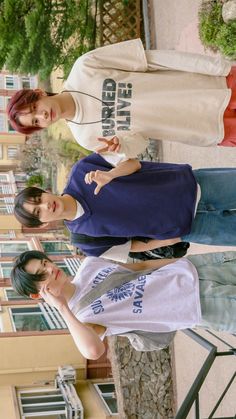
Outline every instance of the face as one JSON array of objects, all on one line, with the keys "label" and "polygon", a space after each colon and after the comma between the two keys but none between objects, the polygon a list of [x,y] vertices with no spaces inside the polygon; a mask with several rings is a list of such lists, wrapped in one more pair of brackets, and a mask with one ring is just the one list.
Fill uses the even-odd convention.
[{"label": "face", "polygon": [[38,292],[40,293],[41,287],[46,285],[52,293],[56,296],[60,294],[63,287],[68,280],[68,276],[52,262],[46,259],[38,260],[40,259],[32,259],[25,265],[25,271],[33,275],[38,274],[44,274],[46,278],[42,281],[38,281]]},{"label": "face", "polygon": [[63,201],[60,196],[55,195],[48,193],[43,193],[38,197],[30,198],[29,201],[25,202],[23,205],[24,208],[28,213],[33,214],[43,223],[59,220],[63,220],[64,219],[63,215],[64,211],[64,205]]},{"label": "face", "polygon": [[42,95],[39,100],[33,103],[24,109],[19,117],[19,121],[22,126],[29,127],[27,126],[33,127],[32,126],[41,128],[45,128],[57,121],[61,118],[61,110],[57,99],[57,95],[53,96],[48,96]]}]

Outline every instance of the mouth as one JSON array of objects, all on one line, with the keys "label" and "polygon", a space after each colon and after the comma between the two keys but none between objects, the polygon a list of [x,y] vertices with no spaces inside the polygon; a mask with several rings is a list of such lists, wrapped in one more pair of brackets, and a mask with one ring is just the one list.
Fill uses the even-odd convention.
[{"label": "mouth", "polygon": [[60,270],[57,270],[55,277],[55,279],[56,281],[60,273]]},{"label": "mouth", "polygon": [[54,118],[54,114],[52,108],[50,112],[50,118],[52,122]]},{"label": "mouth", "polygon": [[55,201],[54,201],[52,206],[53,210],[54,213],[56,209],[56,205],[57,206]]}]

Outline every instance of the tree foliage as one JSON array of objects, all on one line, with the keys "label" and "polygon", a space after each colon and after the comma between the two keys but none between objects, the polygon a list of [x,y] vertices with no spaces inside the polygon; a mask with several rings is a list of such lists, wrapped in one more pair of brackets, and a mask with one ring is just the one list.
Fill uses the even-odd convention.
[{"label": "tree foliage", "polygon": [[32,175],[31,175],[29,179],[27,181],[27,185],[28,187],[32,186],[36,186],[42,188],[44,187],[45,180],[44,176],[40,173]]},{"label": "tree foliage", "polygon": [[66,74],[77,57],[95,46],[96,31],[96,27],[94,15],[96,0],[0,0],[0,68],[6,65],[9,70],[24,73],[38,74],[42,79],[46,79],[52,70],[52,69],[61,65],[65,68]]}]

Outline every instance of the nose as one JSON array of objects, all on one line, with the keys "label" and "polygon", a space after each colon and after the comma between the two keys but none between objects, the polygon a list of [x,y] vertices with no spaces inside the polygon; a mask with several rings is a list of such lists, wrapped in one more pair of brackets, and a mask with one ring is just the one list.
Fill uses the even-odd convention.
[{"label": "nose", "polygon": [[35,118],[37,118],[39,120],[43,121],[48,119],[49,117],[49,113],[45,110],[41,110],[43,111],[36,111],[35,114]]},{"label": "nose", "polygon": [[39,204],[38,205],[41,210],[46,210],[46,211],[50,210],[51,206],[52,205],[48,202],[42,202]]}]

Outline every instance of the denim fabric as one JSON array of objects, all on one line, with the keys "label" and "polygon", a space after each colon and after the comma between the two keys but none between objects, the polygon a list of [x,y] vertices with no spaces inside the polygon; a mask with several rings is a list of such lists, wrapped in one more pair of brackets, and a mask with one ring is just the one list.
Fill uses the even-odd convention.
[{"label": "denim fabric", "polygon": [[182,241],[187,241],[205,244],[222,245],[236,245],[236,168],[213,168],[211,169],[200,169],[194,171],[194,175],[201,188],[201,198],[198,205],[196,215],[191,228],[191,233],[182,237]]},{"label": "denim fabric", "polygon": [[200,299],[202,314],[202,321],[200,325],[201,327],[208,328],[220,331],[227,331],[231,333],[236,333],[236,252],[229,251],[229,252],[212,253],[200,255],[191,255],[187,257],[193,263],[197,270],[199,277]]}]

